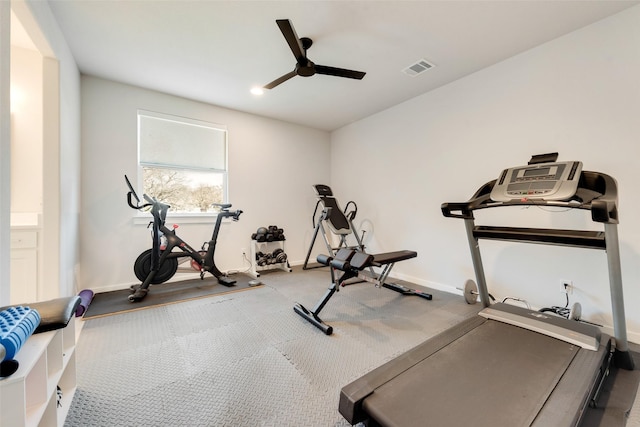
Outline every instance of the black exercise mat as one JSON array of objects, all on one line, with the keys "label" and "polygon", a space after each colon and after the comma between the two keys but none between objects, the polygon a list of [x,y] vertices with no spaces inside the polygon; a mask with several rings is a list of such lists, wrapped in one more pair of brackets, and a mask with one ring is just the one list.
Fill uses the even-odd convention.
[{"label": "black exercise mat", "polygon": [[141,302],[129,302],[128,297],[131,293],[129,289],[119,290],[101,293],[96,293],[83,318],[88,319],[142,309],[200,298],[219,295],[227,293],[251,289],[258,286],[251,287],[248,282],[254,279],[248,275],[239,274],[231,277],[237,281],[234,286],[226,286],[219,284],[215,277],[207,277],[203,280],[195,279],[150,286],[147,296]]}]

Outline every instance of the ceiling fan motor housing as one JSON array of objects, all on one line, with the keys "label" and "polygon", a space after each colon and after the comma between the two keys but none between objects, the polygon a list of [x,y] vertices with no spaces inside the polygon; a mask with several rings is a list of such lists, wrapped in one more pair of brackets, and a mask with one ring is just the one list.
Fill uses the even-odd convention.
[{"label": "ceiling fan motor housing", "polygon": [[314,75],[316,71],[315,70],[315,65],[312,61],[306,60],[306,65],[303,65],[299,63],[297,63],[295,68],[297,76],[298,75],[304,77],[309,77]]}]

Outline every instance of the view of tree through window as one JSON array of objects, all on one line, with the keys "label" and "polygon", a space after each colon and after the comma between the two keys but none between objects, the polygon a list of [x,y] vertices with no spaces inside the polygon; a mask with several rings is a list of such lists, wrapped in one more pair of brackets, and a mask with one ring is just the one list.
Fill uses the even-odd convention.
[{"label": "view of tree through window", "polygon": [[226,129],[222,126],[195,120],[155,113],[138,111],[140,161],[144,193],[170,205],[172,213],[198,213],[217,212],[212,204],[226,202],[227,152]]},{"label": "view of tree through window", "polygon": [[200,212],[216,212],[211,204],[224,202],[222,184],[213,184],[220,179],[214,174],[200,173],[195,174],[189,171],[165,169],[161,168],[143,167],[143,185],[145,193],[172,206],[170,211],[175,212],[195,213]]}]

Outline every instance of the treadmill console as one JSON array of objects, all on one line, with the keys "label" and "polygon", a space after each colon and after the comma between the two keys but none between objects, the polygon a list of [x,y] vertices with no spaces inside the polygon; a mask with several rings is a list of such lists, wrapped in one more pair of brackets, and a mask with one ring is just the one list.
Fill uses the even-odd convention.
[{"label": "treadmill console", "polygon": [[491,192],[490,198],[495,201],[507,202],[520,199],[533,200],[566,200],[570,198],[576,193],[582,169],[582,162],[576,161],[569,161],[565,162],[554,162],[540,163],[506,169],[501,174],[497,180]]}]

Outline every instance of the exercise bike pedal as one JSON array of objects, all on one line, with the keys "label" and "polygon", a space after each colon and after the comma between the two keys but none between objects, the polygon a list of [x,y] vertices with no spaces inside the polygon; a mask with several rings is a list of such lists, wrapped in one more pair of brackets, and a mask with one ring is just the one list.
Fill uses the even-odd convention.
[{"label": "exercise bike pedal", "polygon": [[143,300],[146,296],[149,290],[145,289],[140,289],[139,287],[136,291],[128,296],[128,300],[131,302],[138,302]]},{"label": "exercise bike pedal", "polygon": [[217,278],[219,283],[225,286],[234,286],[236,282],[236,280],[231,279],[225,276],[221,276]]}]

